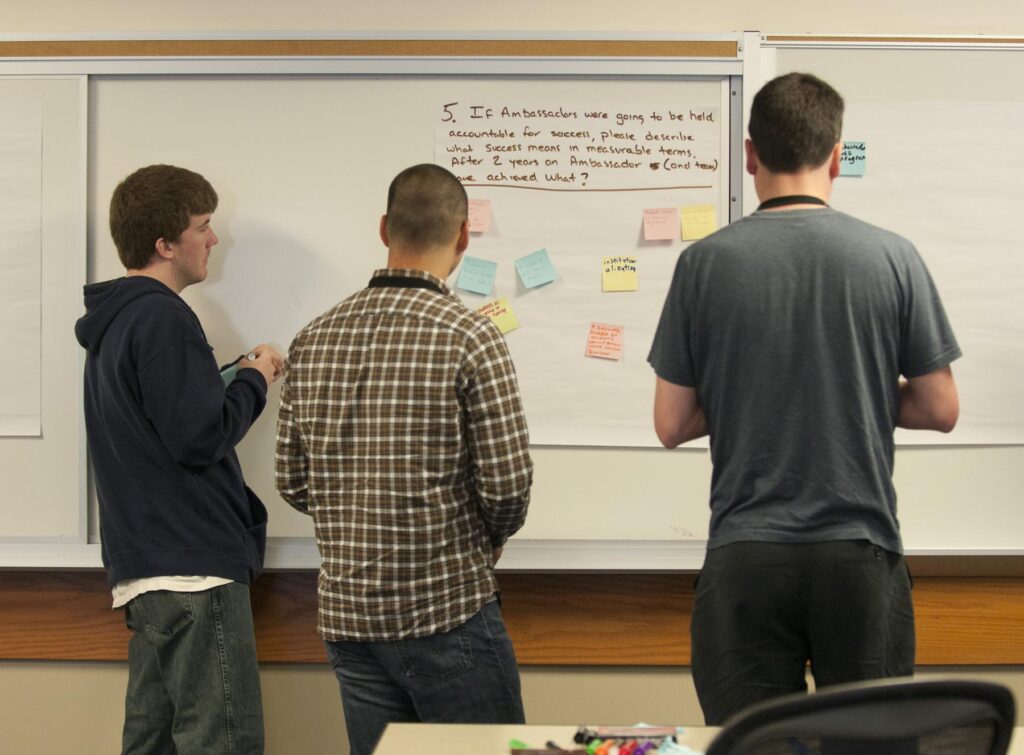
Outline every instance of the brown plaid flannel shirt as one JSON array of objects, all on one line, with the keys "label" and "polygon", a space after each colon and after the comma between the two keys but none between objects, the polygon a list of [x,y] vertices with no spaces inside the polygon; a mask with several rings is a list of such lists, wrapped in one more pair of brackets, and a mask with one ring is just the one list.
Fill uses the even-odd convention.
[{"label": "brown plaid flannel shirt", "polygon": [[275,472],[278,491],[290,505],[312,516],[322,561],[318,582],[318,630],[324,639],[375,641],[430,635],[463,624],[496,592],[492,551],[523,525],[532,477],[527,430],[513,366],[501,333],[488,319],[468,309],[434,276],[421,270],[376,270],[374,277],[390,276],[430,282],[444,293],[417,287],[364,288],[309,324],[292,342],[281,396]]}]

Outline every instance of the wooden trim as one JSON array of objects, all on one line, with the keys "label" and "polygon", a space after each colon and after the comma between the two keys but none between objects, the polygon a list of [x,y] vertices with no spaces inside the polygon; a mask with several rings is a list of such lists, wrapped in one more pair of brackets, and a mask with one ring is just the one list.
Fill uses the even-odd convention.
[{"label": "wooden trim", "polygon": [[[687,666],[690,661],[689,627],[693,576],[689,574],[506,574],[500,575],[505,618],[521,665],[620,666]],[[0,660],[123,661],[126,657],[128,635],[120,612],[110,610],[110,595],[101,572],[76,572],[0,571]],[[1024,665],[1024,577],[918,577],[914,589],[918,639],[917,660],[920,666]],[[264,662],[323,663],[324,649],[315,633],[316,575],[310,571],[265,574],[254,589],[254,608],[259,655]]]},{"label": "wooden trim", "polygon": [[342,39],[325,40],[307,39],[282,40],[79,40],[57,41],[0,41],[0,58],[112,58],[273,57],[294,58],[317,57],[464,57],[477,58],[505,57],[690,58],[737,58],[739,51],[739,42],[730,40],[661,40],[643,41],[613,40],[417,40],[399,39],[362,40]]}]

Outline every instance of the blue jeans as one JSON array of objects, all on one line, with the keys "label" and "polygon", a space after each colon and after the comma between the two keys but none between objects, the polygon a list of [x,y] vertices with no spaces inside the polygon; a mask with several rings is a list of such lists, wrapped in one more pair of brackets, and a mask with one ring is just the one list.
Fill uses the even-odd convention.
[{"label": "blue jeans", "polygon": [[349,741],[352,755],[369,755],[389,722],[525,723],[519,675],[511,640],[508,636],[497,601],[492,601],[462,625],[451,630],[422,638],[377,642],[325,641],[329,661],[338,679]]},{"label": "blue jeans", "polygon": [[125,705],[122,753],[196,755],[210,753],[238,755],[264,752],[264,739],[260,682],[248,585],[232,583],[195,593],[162,591],[147,592],[131,600],[125,608],[126,624],[133,633],[129,643],[129,675]]}]

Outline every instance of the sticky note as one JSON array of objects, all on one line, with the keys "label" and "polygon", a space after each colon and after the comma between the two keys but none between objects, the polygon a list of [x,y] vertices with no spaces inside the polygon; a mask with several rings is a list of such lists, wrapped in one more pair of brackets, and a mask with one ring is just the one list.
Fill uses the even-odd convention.
[{"label": "sticky note", "polygon": [[624,326],[592,322],[589,333],[585,356],[619,361],[622,355],[624,336]]},{"label": "sticky note", "polygon": [[497,262],[470,256],[465,256],[462,261],[456,285],[461,289],[486,296],[491,294],[497,268]]},{"label": "sticky note", "polygon": [[490,231],[491,213],[491,205],[490,200],[484,199],[468,199],[468,223],[469,231],[482,233]]},{"label": "sticky note", "polygon": [[485,304],[475,311],[490,318],[498,327],[500,331],[504,334],[516,329],[519,327],[519,323],[505,296]]},{"label": "sticky note", "polygon": [[840,164],[840,176],[861,176],[865,175],[866,167],[866,143],[857,141],[844,141],[841,153]]},{"label": "sticky note", "polygon": [[652,208],[643,210],[643,219],[644,237],[645,241],[660,240],[674,240],[678,238],[678,209],[674,208]]},{"label": "sticky note", "polygon": [[515,261],[515,266],[520,279],[526,288],[532,288],[553,282],[557,276],[546,249],[540,249]]},{"label": "sticky note", "polygon": [[602,292],[636,291],[638,287],[637,256],[607,256],[602,258]]},{"label": "sticky note", "polygon": [[688,206],[680,208],[682,240],[697,240],[712,234],[718,227],[714,205],[709,204]]}]

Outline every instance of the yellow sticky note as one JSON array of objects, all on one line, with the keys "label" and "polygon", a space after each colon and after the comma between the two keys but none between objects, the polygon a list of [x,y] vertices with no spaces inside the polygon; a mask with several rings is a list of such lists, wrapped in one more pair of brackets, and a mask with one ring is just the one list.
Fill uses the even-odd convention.
[{"label": "yellow sticky note", "polygon": [[680,208],[682,240],[696,240],[704,238],[718,229],[717,219],[714,206],[710,204],[689,206]]},{"label": "yellow sticky note", "polygon": [[505,296],[487,303],[480,307],[476,311],[490,318],[498,327],[500,331],[504,334],[516,329],[519,327],[519,323]]},{"label": "yellow sticky note", "polygon": [[602,258],[602,292],[638,291],[637,256],[610,256]]}]

